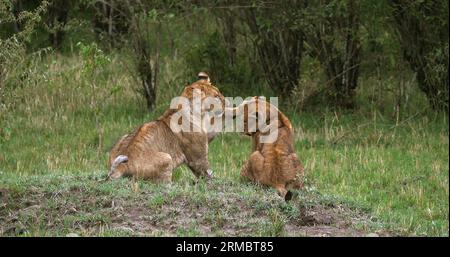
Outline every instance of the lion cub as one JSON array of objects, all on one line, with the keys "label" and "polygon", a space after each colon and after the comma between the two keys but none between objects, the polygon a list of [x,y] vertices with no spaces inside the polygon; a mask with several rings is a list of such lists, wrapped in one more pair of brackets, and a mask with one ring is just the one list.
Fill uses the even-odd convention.
[{"label": "lion cub", "polygon": [[[161,117],[156,120],[144,124],[131,133],[124,136],[116,143],[110,153],[108,165],[110,170],[106,179],[112,179],[124,176],[132,176],[145,179],[162,182],[170,182],[172,179],[172,170],[185,163],[197,177],[211,177],[212,172],[209,168],[208,155],[208,144],[215,135],[202,130],[198,132],[173,131],[171,127],[171,119],[178,109],[168,109]],[[199,80],[190,85],[185,87],[181,95],[186,98],[192,103],[194,95],[193,91],[198,90],[201,94],[202,100],[208,97],[217,98],[224,107],[225,103],[225,98],[216,87],[211,84],[207,75],[206,78],[199,76]],[[202,109],[202,113],[208,111]],[[196,125],[191,122],[191,126]]]},{"label": "lion cub", "polygon": [[[248,135],[252,137],[252,152],[249,158],[244,164],[241,170],[241,176],[242,176],[254,182],[273,187],[277,190],[279,195],[287,201],[292,198],[292,192],[288,189],[299,189],[303,188],[303,184],[302,179],[304,175],[304,169],[294,149],[294,141],[293,128],[290,122],[286,116],[274,106],[267,102],[254,96],[251,100],[243,102],[237,109],[237,116],[241,115],[244,123],[244,134]],[[265,143],[261,142],[261,137],[269,134],[269,119],[278,118],[278,123],[276,127],[272,126],[270,129],[278,129],[278,134],[275,140],[270,143]],[[265,108],[264,122],[262,126],[258,119],[258,103],[260,103],[259,108]],[[253,132],[248,129],[253,123],[254,127]],[[246,112],[242,111],[246,108]]]}]

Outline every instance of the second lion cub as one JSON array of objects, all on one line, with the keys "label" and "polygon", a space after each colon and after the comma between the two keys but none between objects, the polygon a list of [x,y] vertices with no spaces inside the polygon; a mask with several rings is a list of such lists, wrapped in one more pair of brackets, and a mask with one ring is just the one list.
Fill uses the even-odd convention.
[{"label": "second lion cub", "polygon": [[[294,137],[293,128],[287,117],[274,106],[267,102],[254,96],[251,100],[246,101],[239,106],[236,114],[242,118],[244,123],[244,133],[252,137],[252,152],[249,158],[244,164],[241,170],[241,176],[245,177],[254,182],[273,187],[277,190],[278,194],[287,201],[292,198],[292,192],[288,189],[299,189],[303,188],[303,184],[302,179],[304,175],[304,169],[294,149]],[[278,134],[275,140],[271,143],[263,143],[261,138],[269,133],[268,129],[270,125],[269,119],[278,118],[277,126],[270,129],[278,129]],[[262,117],[257,115],[262,105],[265,110],[263,117],[264,123],[257,120]],[[248,129],[253,126],[254,129]],[[243,112],[246,107],[247,111]]]}]

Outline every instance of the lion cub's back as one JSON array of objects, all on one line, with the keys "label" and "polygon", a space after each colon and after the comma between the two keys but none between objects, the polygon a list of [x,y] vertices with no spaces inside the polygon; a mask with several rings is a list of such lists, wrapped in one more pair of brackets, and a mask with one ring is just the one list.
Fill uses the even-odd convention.
[{"label": "lion cub's back", "polygon": [[130,158],[137,157],[149,152],[166,152],[170,154],[177,151],[179,147],[173,134],[169,128],[161,121],[152,121],[142,125],[133,132],[124,136],[118,141],[110,152],[109,164],[111,164],[118,155],[125,155]]},{"label": "lion cub's back", "polygon": [[265,159],[265,164],[268,180],[273,184],[284,184],[295,179],[298,174],[303,176],[303,167],[295,151],[294,142],[294,138],[291,128],[283,127],[279,128],[277,141],[272,144],[261,144],[259,149]]}]

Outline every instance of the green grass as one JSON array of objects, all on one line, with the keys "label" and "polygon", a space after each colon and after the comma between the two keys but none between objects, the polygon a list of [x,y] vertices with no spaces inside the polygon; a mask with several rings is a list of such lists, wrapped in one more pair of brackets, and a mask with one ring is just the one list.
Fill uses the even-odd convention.
[{"label": "green grass", "polygon": [[95,79],[97,93],[94,98],[80,57],[59,57],[55,59],[44,60],[22,84],[10,92],[6,107],[0,108],[0,189],[4,191],[0,205],[0,231],[2,235],[64,235],[68,234],[112,236],[143,235],[184,235],[188,236],[209,235],[255,235],[272,236],[295,235],[321,235],[322,231],[313,231],[304,214],[316,210],[321,215],[313,218],[313,223],[329,226],[325,232],[335,235],[345,234],[360,235],[374,231],[391,235],[448,236],[449,170],[449,157],[448,120],[446,115],[434,113],[414,103],[397,118],[386,110],[368,107],[365,94],[358,95],[362,108],[350,113],[330,110],[299,112],[285,111],[295,126],[296,150],[305,166],[307,175],[307,190],[289,204],[279,201],[274,190],[242,182],[239,177],[240,166],[250,153],[250,139],[242,135],[230,133],[219,135],[210,145],[209,158],[216,177],[212,182],[193,185],[193,174],[184,166],[174,172],[174,182],[170,185],[158,185],[140,181],[136,183],[127,179],[105,183],[97,181],[106,171],[108,151],[119,137],[142,123],[156,118],[168,106],[170,98],[180,92],[183,83],[171,79],[179,68],[175,63],[162,74],[163,82],[156,110],[151,113],[146,112],[144,101],[135,94],[139,85],[126,70],[126,64],[114,56]]}]

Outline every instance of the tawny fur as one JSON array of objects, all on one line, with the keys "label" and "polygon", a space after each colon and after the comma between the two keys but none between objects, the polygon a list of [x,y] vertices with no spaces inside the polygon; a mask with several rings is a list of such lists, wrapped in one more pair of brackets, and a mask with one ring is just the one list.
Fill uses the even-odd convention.
[{"label": "tawny fur", "polygon": [[[245,134],[252,136],[252,152],[248,160],[244,164],[241,170],[241,175],[251,181],[275,188],[280,196],[287,200],[291,200],[292,194],[288,189],[299,189],[303,188],[303,183],[304,169],[295,151],[294,144],[294,133],[293,128],[289,120],[283,113],[272,106],[278,113],[278,135],[277,140],[273,143],[261,143],[260,140],[262,133],[267,133],[267,131],[263,132],[257,127],[256,132],[248,133],[248,119],[249,115],[257,113],[257,104],[260,99],[255,98],[248,105],[247,111],[243,114]],[[270,103],[264,101],[266,108],[266,113],[269,113]]]},{"label": "tawny fur", "polygon": [[[178,110],[168,109],[163,115],[156,120],[144,124],[131,133],[122,137],[116,144],[110,152],[109,159],[109,171],[108,178],[118,178],[122,176],[129,176],[161,182],[170,182],[172,179],[172,170],[182,164],[186,164],[197,177],[210,177],[208,157],[208,143],[215,135],[202,132],[182,132],[176,133],[171,130],[170,125],[171,116]],[[218,97],[224,105],[225,101],[224,97],[217,88],[212,85],[206,80],[200,80],[184,88],[181,96],[192,99],[194,89],[199,89],[202,93],[202,98],[209,97]]]}]

